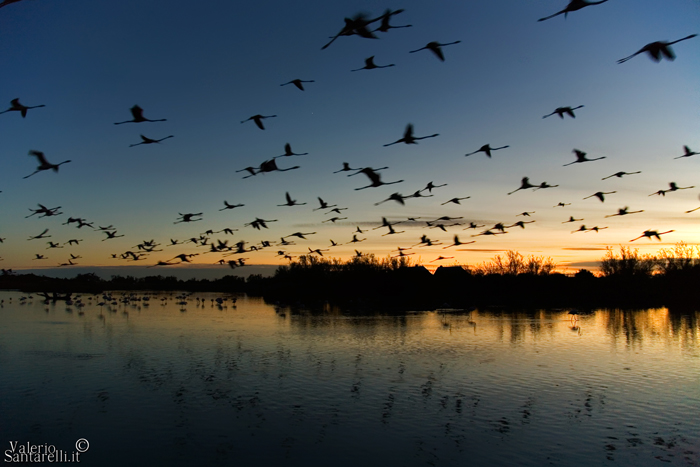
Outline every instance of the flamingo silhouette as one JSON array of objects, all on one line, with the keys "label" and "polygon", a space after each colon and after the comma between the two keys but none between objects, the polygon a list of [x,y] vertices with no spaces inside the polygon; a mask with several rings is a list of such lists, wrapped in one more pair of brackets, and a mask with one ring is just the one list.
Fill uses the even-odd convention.
[{"label": "flamingo silhouette", "polygon": [[[257,173],[267,173],[275,171],[279,171],[282,172],[297,169],[301,167],[297,166],[294,166],[290,168],[282,169],[279,168],[276,163],[276,161],[273,157],[273,159],[263,162],[260,166]],[[248,178],[248,176],[242,178]],[[246,170],[248,169],[243,169]]]},{"label": "flamingo silhouette", "polygon": [[345,220],[349,218],[345,217],[332,217],[332,218],[322,221],[322,223],[330,222],[334,223],[339,220]]},{"label": "flamingo silhouette", "polygon": [[564,207],[570,205],[571,205],[571,203],[567,203],[559,202],[558,204],[553,207]]},{"label": "flamingo silhouette", "polygon": [[573,118],[577,118],[576,117],[573,111],[580,108],[584,108],[583,104],[578,106],[573,108],[569,106],[563,107],[559,107],[553,111],[553,112],[542,117],[543,119],[551,116],[557,114],[562,120],[565,114]]},{"label": "flamingo silhouette", "polygon": [[620,178],[624,176],[625,175],[637,174],[641,173],[641,171],[633,172],[629,173],[627,172],[621,171],[603,178],[600,180],[605,180],[614,177]]},{"label": "flamingo silhouette", "polygon": [[584,198],[582,199],[588,199],[594,197],[596,197],[602,202],[606,201],[604,195],[608,194],[612,194],[616,193],[616,191],[610,192],[602,192],[600,191]]},{"label": "flamingo silhouette", "polygon": [[546,17],[538,19],[538,22],[544,21],[562,14],[564,14],[565,18],[566,18],[569,12],[576,11],[588,6],[601,4],[607,2],[608,0],[591,1],[583,0],[571,0],[567,6],[562,10],[556,13]]},{"label": "flamingo silhouette", "polygon": [[374,56],[371,56],[365,59],[365,66],[361,68],[351,70],[352,72],[359,71],[365,69],[369,70],[373,69],[386,68],[395,66],[395,64],[391,64],[387,65],[379,66],[374,63]]},{"label": "flamingo silhouette", "polygon": [[441,47],[460,43],[459,39],[458,41],[453,42],[449,43],[441,44],[435,41],[430,42],[425,46],[421,48],[408,52],[410,53],[414,53],[425,49],[429,50],[435,54],[440,60],[444,62],[445,60]]},{"label": "flamingo silhouette", "polygon": [[308,153],[294,153],[291,148],[291,144],[287,143],[285,145],[285,154],[277,157],[282,157],[297,156],[308,155]]},{"label": "flamingo silhouette", "polygon": [[530,214],[532,214],[536,212],[534,211],[530,212],[523,212],[515,216],[517,217],[519,216],[530,217]]},{"label": "flamingo silhouette", "polygon": [[605,216],[606,218],[610,217],[621,216],[631,214],[644,212],[644,210],[634,211],[629,211],[629,207],[625,206],[624,208],[619,208],[617,213],[612,215],[609,215]]},{"label": "flamingo silhouette", "polygon": [[380,175],[376,171],[382,169],[374,169],[367,167],[353,174],[347,176],[353,176],[361,173],[365,175],[369,178],[372,183],[366,187],[355,188],[355,190],[360,190],[373,187],[378,187],[383,185],[387,185],[399,183],[404,182],[401,180],[390,182],[382,182]]},{"label": "flamingo silhouette", "polygon": [[[318,200],[320,204],[320,206],[319,208],[315,208],[314,211],[336,207],[338,205],[330,205],[320,197],[317,197]],[[340,214],[339,211],[338,214]]]},{"label": "flamingo silhouette", "polygon": [[258,127],[262,130],[266,130],[262,122],[263,119],[277,117],[277,115],[265,116],[258,114],[253,116],[252,116],[245,120],[241,121],[241,123],[244,123],[248,121],[253,120]]},{"label": "flamingo silhouette", "polygon": [[137,105],[134,105],[130,110],[130,111],[134,119],[115,123],[113,124],[118,125],[131,122],[135,123],[150,122],[155,122],[168,121],[165,119],[160,119],[154,120],[148,119],[143,116],[143,109]]},{"label": "flamingo silhouette", "polygon": [[580,221],[585,219],[576,219],[572,216],[570,216],[570,217],[567,221],[561,222],[564,223],[568,223]]},{"label": "flamingo silhouette", "polygon": [[[1,114],[13,111],[19,111],[24,119],[25,118],[29,109],[44,107],[46,105],[28,106],[24,106],[19,102],[19,98],[11,99],[11,106],[7,110],[0,112]],[[4,6],[7,3],[2,3],[4,4],[0,4],[0,7]],[[13,0],[18,1],[20,0]]]},{"label": "flamingo silhouette", "polygon": [[164,140],[175,136],[171,135],[157,140],[149,138],[143,135],[140,135],[141,139],[142,137],[142,142],[134,144],[132,144],[128,147],[132,147],[144,144],[150,144],[159,143]]},{"label": "flamingo silhouette", "polygon": [[385,202],[390,201],[392,200],[397,202],[402,205],[405,205],[404,199],[411,197],[412,196],[404,196],[397,192],[395,192],[386,199],[382,201],[376,203],[373,205],[377,206]]},{"label": "flamingo silhouette", "polygon": [[203,218],[195,219],[193,217],[202,216],[202,213],[185,213],[187,214],[178,213],[181,217],[182,218],[177,221],[173,223],[175,224],[180,223],[186,223],[203,220],[201,219]]},{"label": "flamingo silhouette", "polygon": [[367,29],[368,25],[382,19],[382,16],[369,20],[365,13],[359,13],[351,18],[344,18],[345,24],[341,30],[336,35],[332,37],[330,41],[320,49],[323,50],[330,46],[336,39],[342,36],[360,35],[361,37],[373,39],[378,39],[372,32]]},{"label": "flamingo silhouette", "polygon": [[669,233],[674,232],[674,230],[670,230],[665,232],[658,233],[660,232],[653,230],[645,230],[640,236],[634,239],[630,240],[630,242],[640,239],[645,237],[650,239],[655,238],[660,241],[661,240],[660,235],[666,234]]},{"label": "flamingo silhouette", "polygon": [[[350,168],[349,163],[345,162],[343,162],[343,168],[337,171],[332,172],[334,173],[338,173],[340,172],[351,171],[360,170],[362,169]],[[380,169],[376,169],[374,170],[378,170]]]},{"label": "flamingo silhouette", "polygon": [[426,186],[426,187],[419,191],[429,190],[429,193],[432,193],[432,189],[442,187],[447,186],[447,184],[436,185],[435,186],[431,180]]},{"label": "flamingo silhouette", "polygon": [[20,1],[22,0],[3,0],[0,4],[0,8],[1,8],[10,4],[15,3]]},{"label": "flamingo silhouette", "polygon": [[576,155],[577,159],[573,162],[566,164],[562,165],[564,166],[573,165],[571,164],[593,161],[603,159],[606,157],[604,156],[592,159],[590,159],[586,158],[587,153],[584,152],[577,149],[572,150]]},{"label": "flamingo silhouette", "polygon": [[549,185],[546,181],[544,182],[543,182],[532,191],[535,191],[540,189],[544,189],[557,187],[560,185]]},{"label": "flamingo silhouette", "polygon": [[534,221],[518,221],[511,225],[507,226],[505,226],[505,228],[509,228],[517,226],[523,229],[525,228],[525,224],[533,223],[537,221],[532,220]]},{"label": "flamingo silhouette", "polygon": [[460,198],[456,197],[449,200],[443,203],[440,204],[442,205],[446,205],[444,204],[452,203],[460,205],[460,200],[470,199],[472,197],[468,196],[466,197]]},{"label": "flamingo silhouette", "polygon": [[492,156],[490,151],[494,151],[507,148],[509,147],[508,145],[501,147],[495,148],[491,148],[489,144],[487,144],[482,146],[482,147],[475,151],[467,154],[465,154],[465,156],[469,156],[475,154],[479,152],[484,152],[490,159]]},{"label": "flamingo silhouette", "polygon": [[48,233],[49,229],[45,229],[43,232],[36,236],[31,236],[27,239],[29,240],[38,239],[48,238],[52,236],[50,235],[45,235]]},{"label": "flamingo silhouette", "polygon": [[303,91],[305,90],[302,83],[312,83],[316,81],[312,80],[308,80],[294,79],[286,83],[280,85],[280,86],[284,86],[290,84],[294,84],[299,90]]},{"label": "flamingo silhouette", "polygon": [[295,200],[292,199],[288,192],[285,193],[286,203],[281,205],[276,205],[279,206],[291,206],[302,205],[306,205],[306,203],[299,203]]},{"label": "flamingo silhouette", "polygon": [[387,32],[391,29],[412,27],[412,25],[394,26],[389,24],[391,16],[399,14],[405,10],[401,9],[393,11],[388,8],[381,17],[381,23],[379,27],[374,32],[378,31],[383,32]]},{"label": "flamingo silhouette", "polygon": [[449,248],[455,246],[465,245],[468,244],[474,243],[477,241],[464,242],[460,241],[458,235],[454,235],[454,243],[451,245],[443,247],[443,249]]},{"label": "flamingo silhouette", "polygon": [[404,134],[402,138],[392,143],[384,144],[385,147],[402,142],[406,144],[417,144],[416,141],[420,140],[434,137],[439,136],[439,134],[435,134],[423,137],[413,137],[413,125],[409,123],[406,127]]},{"label": "flamingo silhouette", "polygon": [[676,159],[687,157],[691,157],[691,156],[700,154],[700,152],[695,152],[690,150],[690,149],[687,145],[685,146],[684,147],[684,154],[681,156],[673,158]]},{"label": "flamingo silhouette", "polygon": [[670,188],[667,190],[660,190],[656,192],[649,195],[649,196],[658,195],[664,196],[668,192],[674,192],[678,190],[686,189],[690,189],[694,188],[694,186],[684,187],[678,187],[676,183],[674,182],[670,182],[669,185]]},{"label": "flamingo silhouette", "polygon": [[675,55],[670,46],[673,44],[696,37],[698,34],[693,34],[672,42],[657,41],[648,44],[633,54],[617,61],[618,64],[621,64],[640,54],[645,52],[649,54],[650,57],[653,61],[658,62],[664,57],[671,61],[675,59]]},{"label": "flamingo silhouette", "polygon": [[405,231],[395,231],[391,223],[386,226],[389,230],[389,232],[385,234],[381,235],[384,236],[395,234],[405,233]]},{"label": "flamingo silhouette", "polygon": [[515,190],[506,194],[510,195],[518,191],[524,189],[535,188],[539,187],[537,185],[533,185],[529,183],[529,177],[523,177],[521,181],[521,186]]},{"label": "flamingo silhouette", "polygon": [[221,209],[218,210],[221,211],[222,211],[235,208],[244,206],[244,204],[234,204],[236,205],[229,204],[225,199],[224,202],[225,207]]},{"label": "flamingo silhouette", "polygon": [[22,178],[28,178],[39,172],[51,169],[55,172],[58,172],[60,165],[71,162],[71,160],[67,160],[62,162],[58,164],[52,164],[47,161],[43,152],[40,151],[30,150],[28,154],[29,155],[37,157],[40,164],[34,172]]}]

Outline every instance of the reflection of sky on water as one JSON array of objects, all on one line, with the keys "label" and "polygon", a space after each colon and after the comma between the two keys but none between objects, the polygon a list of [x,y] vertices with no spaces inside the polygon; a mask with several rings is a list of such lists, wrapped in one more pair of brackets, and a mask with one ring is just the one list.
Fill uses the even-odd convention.
[{"label": "reflection of sky on water", "polygon": [[88,438],[91,448],[81,459],[102,465],[121,464],[128,458],[150,463],[266,465],[349,465],[359,463],[406,465],[433,463],[441,465],[540,465],[550,462],[560,465],[601,464],[611,459],[622,465],[650,465],[665,459],[678,466],[698,463],[700,400],[696,386],[700,375],[698,313],[672,313],[665,309],[634,311],[600,311],[571,320],[568,311],[517,313],[475,311],[467,314],[416,313],[399,316],[348,316],[333,308],[323,315],[270,307],[257,299],[240,298],[236,308],[213,306],[210,295],[197,294],[183,307],[154,295],[148,304],[96,307],[97,300],[84,300],[88,305],[68,312],[64,303],[45,305],[36,298],[21,306],[18,293],[2,292],[0,344],[1,441],[54,443],[58,448],[71,449],[77,438]]}]

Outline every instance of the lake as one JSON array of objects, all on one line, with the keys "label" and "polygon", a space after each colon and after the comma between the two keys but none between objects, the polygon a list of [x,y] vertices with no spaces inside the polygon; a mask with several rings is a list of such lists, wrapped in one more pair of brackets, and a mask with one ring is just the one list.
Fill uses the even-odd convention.
[{"label": "lake", "polygon": [[292,465],[297,466],[418,465],[561,465],[700,465],[700,312],[687,310],[598,310],[574,316],[567,310],[499,311],[485,310],[354,315],[329,307],[324,312],[275,307],[258,298],[239,296],[235,305],[227,295],[196,293],[185,298],[169,293],[112,293],[114,305],[100,296],[82,295],[82,305],[49,302],[17,292],[0,292],[0,438],[4,463],[23,449],[62,453],[88,465]]}]

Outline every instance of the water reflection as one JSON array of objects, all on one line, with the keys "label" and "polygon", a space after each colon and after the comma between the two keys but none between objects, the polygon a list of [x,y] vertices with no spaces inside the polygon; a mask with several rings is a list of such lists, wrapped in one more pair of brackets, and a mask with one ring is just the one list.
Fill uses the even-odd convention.
[{"label": "water reflection", "polygon": [[83,307],[24,298],[19,293],[1,292],[4,305],[0,312],[0,420],[0,441],[48,442],[66,450],[82,436],[92,445],[82,460],[101,465],[122,465],[125,459],[169,465],[216,464],[352,465],[361,463],[465,465],[542,464],[578,465],[607,462],[642,465],[668,461],[676,465],[697,465],[700,434],[698,312],[661,310],[557,310],[447,310],[396,315],[356,315],[328,306],[322,312],[269,305],[258,299],[204,294],[185,296],[115,294],[106,304],[101,297],[82,296]]}]

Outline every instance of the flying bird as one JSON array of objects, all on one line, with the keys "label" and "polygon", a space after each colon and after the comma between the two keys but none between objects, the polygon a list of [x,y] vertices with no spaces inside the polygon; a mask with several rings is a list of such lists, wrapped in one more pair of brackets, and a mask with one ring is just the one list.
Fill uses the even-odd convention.
[{"label": "flying bird", "polygon": [[353,174],[347,176],[352,176],[361,173],[365,175],[369,178],[372,183],[366,187],[355,188],[355,190],[360,190],[372,187],[378,187],[384,185],[388,185],[403,182],[403,180],[401,180],[390,182],[382,182],[380,175],[375,171],[380,169],[374,169],[367,167]]},{"label": "flying bird", "polygon": [[285,195],[286,199],[286,203],[281,205],[276,205],[279,206],[289,206],[304,205],[307,203],[299,203],[295,200],[293,200],[288,192],[287,191]]},{"label": "flying bird", "polygon": [[[24,119],[25,118],[29,109],[44,107],[46,105],[28,106],[23,105],[19,102],[19,98],[11,99],[11,106],[7,110],[0,112],[0,114],[13,111],[19,111]],[[5,0],[0,6],[1,7],[6,5],[8,0]],[[13,0],[18,1],[20,0]]]},{"label": "flying bird", "polygon": [[280,86],[284,86],[290,84],[294,84],[299,90],[303,91],[305,90],[302,83],[312,83],[316,81],[312,80],[308,80],[294,79],[286,83],[281,84]]},{"label": "flying bird", "polygon": [[258,127],[262,130],[266,130],[262,122],[263,119],[277,117],[276,115],[267,116],[263,116],[263,115],[258,114],[253,116],[252,116],[245,120],[241,121],[241,123],[244,123],[248,121],[253,120]]},{"label": "flying bird", "polygon": [[243,204],[238,204],[232,205],[234,204],[229,204],[225,199],[224,202],[225,207],[221,209],[218,210],[221,211],[225,211],[223,210],[233,209],[238,207],[242,207],[245,205]]},{"label": "flying bird", "polygon": [[684,147],[684,154],[680,156],[673,158],[676,159],[687,157],[691,157],[691,156],[700,154],[700,152],[695,152],[690,150],[690,149],[687,145],[685,146]]},{"label": "flying bird", "polygon": [[160,119],[154,120],[148,119],[143,116],[143,109],[137,105],[134,105],[130,110],[130,111],[134,119],[120,122],[113,123],[116,125],[132,122],[136,123],[147,122],[155,122],[168,121],[165,119]]},{"label": "flying bird", "polygon": [[524,189],[534,188],[538,188],[538,186],[537,185],[533,185],[529,183],[529,177],[523,177],[521,181],[521,186],[515,190],[507,194],[510,195],[518,191]]},{"label": "flying bird", "polygon": [[482,147],[475,151],[467,154],[465,154],[465,156],[469,156],[475,154],[479,152],[484,152],[489,158],[493,157],[491,155],[491,151],[494,151],[507,148],[509,147],[508,145],[501,147],[495,148],[491,148],[489,144],[487,144],[482,146]]},{"label": "flying bird", "polygon": [[381,32],[387,32],[391,29],[412,27],[412,25],[394,26],[390,25],[389,23],[392,16],[402,13],[405,10],[401,9],[393,11],[388,8],[381,17],[381,23],[379,27],[374,32],[380,31]]},{"label": "flying bird", "polygon": [[37,157],[40,164],[35,171],[29,175],[22,177],[25,179],[30,177],[37,173],[42,171],[50,169],[57,173],[60,165],[71,162],[71,160],[67,160],[62,162],[58,164],[52,164],[47,161],[43,152],[40,151],[30,150],[28,154]]},{"label": "flying bird", "polygon": [[589,198],[596,197],[602,202],[606,201],[604,195],[616,193],[616,191],[610,192],[603,192],[599,191],[591,195],[584,198],[583,197],[584,200]]},{"label": "flying bird", "polygon": [[163,138],[157,140],[149,138],[143,135],[140,135],[141,139],[142,137],[142,142],[138,143],[132,144],[128,147],[132,147],[144,144],[150,144],[159,143],[164,140],[170,138],[175,137],[172,135],[170,135]]},{"label": "flying bird", "polygon": [[571,164],[593,161],[603,159],[606,157],[604,156],[592,159],[590,159],[586,158],[587,153],[584,152],[577,149],[574,149],[572,152],[576,154],[576,160],[573,162],[566,164],[562,165],[564,166],[573,165]]},{"label": "flying bird", "polygon": [[365,69],[369,70],[373,69],[386,68],[395,66],[395,64],[384,65],[380,66],[375,64],[374,61],[374,56],[371,56],[365,59],[365,66],[361,68],[351,70],[352,72],[359,71]]},{"label": "flying bird", "polygon": [[334,173],[338,173],[340,172],[351,171],[360,170],[362,169],[351,168],[347,162],[343,162],[343,168],[337,171],[332,172]]},{"label": "flying bird", "polygon": [[573,108],[569,106],[563,107],[559,107],[551,113],[544,116],[541,118],[546,118],[556,114],[563,120],[565,114],[573,118],[577,118],[576,117],[573,111],[580,108],[584,108],[583,104]]},{"label": "flying bird", "polygon": [[403,138],[391,143],[385,144],[384,143],[384,147],[403,142],[406,144],[417,144],[416,141],[420,140],[434,137],[439,136],[439,134],[435,134],[423,137],[413,137],[413,125],[409,123],[406,127]]},{"label": "flying bird", "polygon": [[562,14],[564,14],[565,18],[566,18],[569,12],[576,11],[588,6],[601,4],[607,2],[608,0],[591,1],[583,0],[571,0],[567,6],[562,10],[556,13],[549,16],[538,19],[538,22],[544,21]]},{"label": "flying bird", "polygon": [[648,44],[633,54],[617,61],[619,65],[642,53],[648,53],[650,57],[653,61],[658,62],[664,57],[671,61],[675,59],[675,55],[670,46],[673,44],[696,37],[698,34],[693,34],[672,42],[657,41]]},{"label": "flying bird", "polygon": [[459,39],[458,41],[453,42],[444,44],[441,44],[435,41],[430,42],[425,46],[421,48],[408,52],[410,53],[414,53],[425,49],[429,50],[435,54],[440,60],[444,62],[445,60],[441,47],[460,43]]},{"label": "flying bird", "polygon": [[460,198],[456,197],[449,200],[443,203],[440,204],[442,205],[446,205],[444,204],[452,203],[460,205],[460,200],[470,199],[472,197],[468,196],[466,197]]},{"label": "flying bird", "polygon": [[364,13],[359,13],[351,18],[344,18],[345,24],[341,30],[327,43],[320,49],[323,50],[330,46],[336,39],[342,36],[360,35],[362,37],[372,39],[378,39],[372,32],[367,29],[367,26],[375,22],[380,20],[383,16],[378,17],[370,20]]},{"label": "flying bird", "polygon": [[649,238],[651,241],[652,237],[653,237],[660,241],[661,240],[660,235],[666,234],[669,233],[674,232],[674,230],[670,230],[665,232],[658,233],[660,232],[653,230],[645,230],[640,236],[634,239],[630,240],[630,242],[631,242],[644,237]]},{"label": "flying bird", "polygon": [[644,212],[644,210],[634,211],[629,211],[629,207],[625,206],[624,208],[619,208],[617,213],[612,215],[609,215],[605,216],[606,218],[610,217],[621,216],[631,214]]},{"label": "flying bird", "polygon": [[674,182],[669,182],[669,187],[671,187],[667,190],[660,190],[649,195],[649,196],[658,195],[664,196],[668,192],[674,192],[678,190],[686,189],[690,189],[694,188],[694,186],[684,187],[678,187],[676,183]]},{"label": "flying bird", "polygon": [[291,148],[291,144],[287,143],[285,145],[285,154],[277,157],[281,157],[296,156],[308,155],[308,153],[294,153]]},{"label": "flying bird", "polygon": [[600,180],[605,180],[614,177],[620,178],[624,176],[625,175],[637,174],[641,173],[641,171],[633,172],[629,173],[621,171],[603,178]]}]

